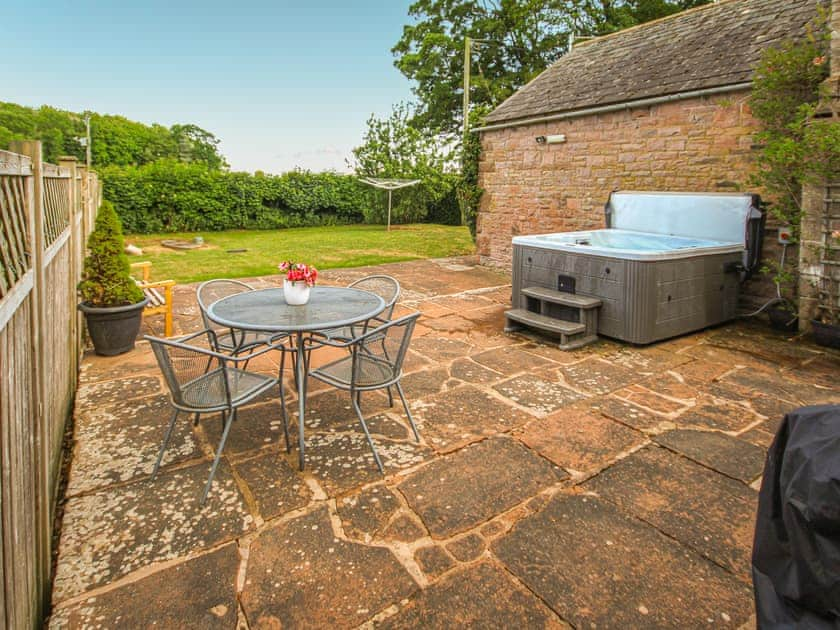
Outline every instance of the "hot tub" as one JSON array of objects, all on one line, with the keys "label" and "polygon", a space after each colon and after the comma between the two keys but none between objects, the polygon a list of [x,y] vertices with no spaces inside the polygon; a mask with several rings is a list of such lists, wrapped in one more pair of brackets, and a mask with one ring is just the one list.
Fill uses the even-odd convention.
[{"label": "hot tub", "polygon": [[741,254],[744,250],[744,246],[740,244],[678,236],[672,236],[618,229],[597,230],[518,237],[513,238],[514,245],[525,245],[543,249],[630,260],[670,260],[701,255],[735,253]]},{"label": "hot tub", "polygon": [[[589,231],[523,236],[513,238],[513,317],[518,323],[550,331],[567,322],[597,326],[598,334],[637,344],[646,344],[730,320],[736,316],[740,285],[759,260],[764,218],[756,196],[747,194],[614,192],[606,206],[607,228]],[[591,341],[593,331],[589,330],[579,336]],[[597,313],[588,319],[586,308]]]}]

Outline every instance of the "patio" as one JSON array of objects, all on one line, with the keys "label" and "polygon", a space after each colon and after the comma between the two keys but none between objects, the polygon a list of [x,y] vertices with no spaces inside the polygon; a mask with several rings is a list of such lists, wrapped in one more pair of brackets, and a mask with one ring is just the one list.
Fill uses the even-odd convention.
[{"label": "patio", "polygon": [[[791,343],[756,324],[738,323],[642,348],[606,341],[566,353],[538,338],[501,333],[510,292],[507,278],[464,258],[400,263],[374,268],[397,277],[404,287],[399,313],[421,309],[403,383],[423,439],[415,444],[399,407],[389,408],[384,394],[364,395],[363,404],[387,471],[383,478],[378,472],[346,395],[312,382],[307,411],[307,470],[298,473],[295,450],[285,454],[279,402],[270,396],[244,409],[233,428],[205,510],[197,504],[221,430],[217,417],[179,424],[157,481],[147,480],[169,416],[158,367],[147,344],[117,358],[85,357],[76,403],[74,444],[63,512],[50,627],[203,627],[277,628],[289,626],[482,627],[689,627],[749,624],[753,611],[749,566],[757,488],[766,450],[783,413],[797,406],[840,401],[837,385],[840,356],[801,342]],[[201,327],[192,285],[177,287],[175,332],[189,332]],[[373,271],[373,267],[324,272],[324,284],[344,285]],[[255,279],[256,286],[278,286],[279,276]],[[277,365],[266,359],[258,368],[271,372]]]}]

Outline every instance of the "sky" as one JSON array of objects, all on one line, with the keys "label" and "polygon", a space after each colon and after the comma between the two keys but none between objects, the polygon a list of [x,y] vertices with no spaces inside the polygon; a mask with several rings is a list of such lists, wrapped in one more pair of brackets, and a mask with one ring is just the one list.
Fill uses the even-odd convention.
[{"label": "sky", "polygon": [[296,168],[346,171],[352,148],[360,144],[369,115],[386,116],[397,101],[411,100],[410,82],[394,67],[391,49],[400,37],[411,0],[304,0],[300,1],[208,0],[117,0],[96,2],[88,0],[3,0],[0,21],[0,100],[32,106],[49,105],[62,109],[117,114],[145,123],[193,123],[215,134],[232,169],[278,173]]}]

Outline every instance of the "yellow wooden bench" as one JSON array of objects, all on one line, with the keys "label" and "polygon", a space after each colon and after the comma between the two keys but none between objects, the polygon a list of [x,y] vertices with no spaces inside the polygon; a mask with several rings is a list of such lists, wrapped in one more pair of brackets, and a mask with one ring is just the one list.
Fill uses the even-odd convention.
[{"label": "yellow wooden bench", "polygon": [[171,337],[173,325],[173,288],[176,284],[174,280],[151,281],[150,277],[151,273],[152,261],[131,263],[131,269],[141,269],[141,278],[136,281],[149,301],[144,310],[145,315],[164,313],[164,319],[165,337]]}]

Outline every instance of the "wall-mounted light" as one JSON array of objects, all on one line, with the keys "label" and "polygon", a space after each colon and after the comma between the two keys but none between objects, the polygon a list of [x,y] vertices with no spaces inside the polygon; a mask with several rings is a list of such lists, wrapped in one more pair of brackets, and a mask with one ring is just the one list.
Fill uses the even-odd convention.
[{"label": "wall-mounted light", "polygon": [[557,135],[539,136],[536,137],[536,142],[539,144],[556,144],[563,143],[567,140],[565,134],[555,134]]}]

